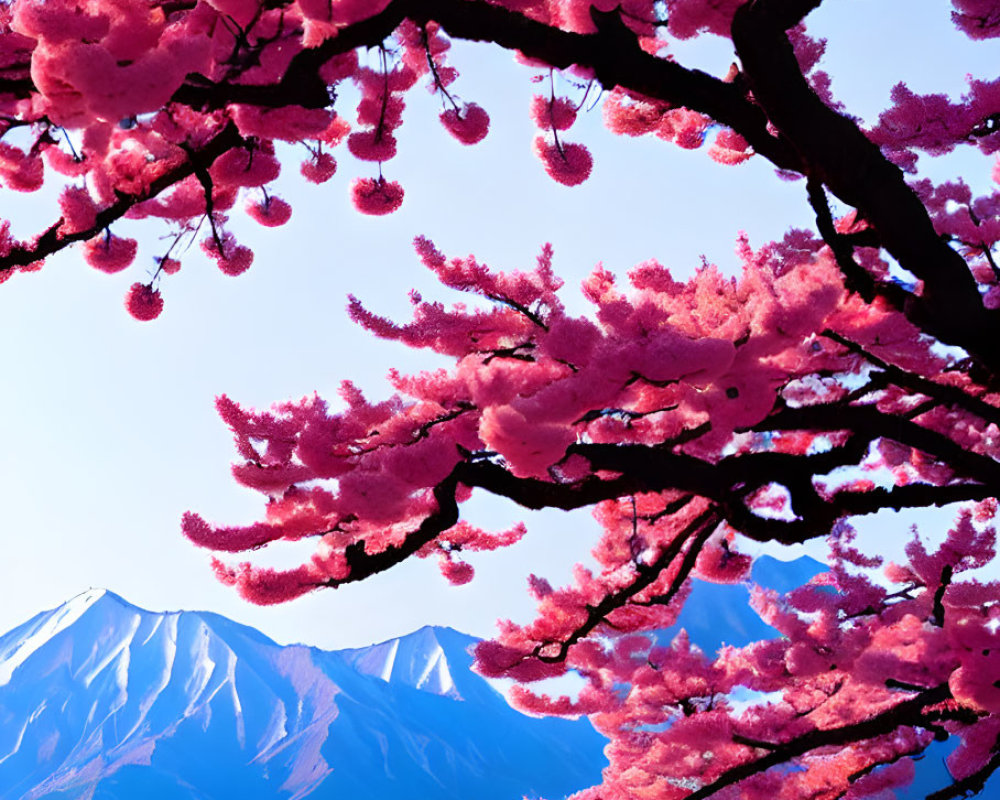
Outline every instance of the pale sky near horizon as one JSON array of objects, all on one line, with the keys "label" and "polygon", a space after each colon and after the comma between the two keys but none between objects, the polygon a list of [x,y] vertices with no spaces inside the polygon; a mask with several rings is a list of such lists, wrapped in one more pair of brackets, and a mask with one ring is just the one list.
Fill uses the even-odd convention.
[{"label": "pale sky near horizon", "polygon": [[[416,234],[428,235],[448,255],[473,254],[497,269],[530,268],[543,242],[553,242],[556,271],[567,279],[564,299],[583,313],[576,285],[599,261],[623,278],[631,266],[653,257],[685,277],[705,258],[732,271],[736,236],[744,229],[758,247],[793,226],[813,227],[802,184],[783,182],[759,159],[738,167],[718,167],[703,152],[687,152],[653,139],[618,139],[604,131],[596,108],[565,137],[588,145],[595,157],[594,175],[581,186],[570,190],[549,180],[529,149],[534,130],[526,112],[531,93],[548,90],[495,48],[456,46],[451,60],[461,71],[457,92],[489,110],[493,122],[488,139],[471,149],[458,145],[436,123],[437,99],[412,92],[397,159],[384,166],[387,177],[401,181],[407,193],[402,210],[384,219],[355,214],[346,197],[349,180],[374,171],[340,150],[338,175],[319,188],[297,179],[297,158],[287,160],[281,189],[294,208],[292,222],[276,230],[262,229],[236,213],[233,230],[257,251],[254,266],[238,279],[224,276],[193,247],[184,257],[182,272],[164,281],[165,313],[153,323],[135,323],[121,307],[127,286],[146,277],[164,229],[140,222],[115,225],[115,232],[140,237],[140,258],[127,272],[107,277],[87,267],[75,251],[52,258],[39,274],[18,276],[0,287],[0,361],[6,397],[0,420],[0,486],[5,544],[0,560],[0,633],[90,587],[106,587],[145,609],[208,609],[252,625],[277,640],[329,647],[361,646],[432,622],[487,636],[496,617],[526,619],[532,610],[523,579],[532,570],[561,584],[594,542],[588,513],[522,513],[508,503],[472,503],[473,521],[497,529],[523,517],[530,528],[524,543],[473,559],[478,579],[460,590],[447,586],[433,562],[412,562],[361,586],[316,593],[284,606],[251,607],[212,578],[207,553],[191,546],[179,533],[179,516],[189,508],[218,523],[248,523],[262,514],[263,498],[236,485],[228,473],[235,454],[229,433],[214,412],[213,397],[221,392],[255,407],[316,392],[332,399],[340,380],[350,377],[376,399],[389,393],[384,376],[391,366],[410,372],[439,362],[391,343],[379,342],[346,319],[346,295],[353,292],[377,313],[405,318],[410,287],[450,303],[456,296],[436,286],[411,252]],[[997,77],[1000,49],[995,42],[973,43],[956,32],[948,21],[949,3],[830,1],[811,18],[814,33],[830,37],[828,65],[835,93],[852,112],[872,120],[894,83],[905,78],[917,92],[962,92],[965,73]],[[17,234],[27,236],[52,222],[53,192],[3,197]],[[700,66],[721,76],[733,58],[717,39],[692,51]],[[942,159],[933,172],[939,178],[976,159]],[[989,178],[988,164],[966,178],[982,192]],[[345,101],[339,108],[353,122],[353,108]],[[683,64],[688,46],[676,48]]]}]

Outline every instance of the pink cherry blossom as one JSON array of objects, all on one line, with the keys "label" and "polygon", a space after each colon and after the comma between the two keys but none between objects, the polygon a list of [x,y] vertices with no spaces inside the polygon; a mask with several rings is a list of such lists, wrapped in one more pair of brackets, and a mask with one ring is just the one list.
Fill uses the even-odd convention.
[{"label": "pink cherry blossom", "polygon": [[731,130],[726,129],[717,134],[713,144],[708,150],[708,155],[714,160],[721,164],[732,165],[741,163],[752,157],[752,151],[744,138]]},{"label": "pink cherry blossom", "polygon": [[277,227],[286,224],[291,217],[292,209],[287,202],[273,195],[268,195],[265,199],[247,204],[247,212],[250,217],[262,225],[269,227]]},{"label": "pink cherry blossom", "polygon": [[159,291],[146,284],[136,282],[132,285],[126,297],[125,305],[130,315],[139,321],[147,321],[157,318],[163,310],[163,299]]},{"label": "pink cherry blossom", "polygon": [[953,13],[953,22],[972,39],[980,39],[993,38],[1000,35],[1000,12],[993,0],[953,0],[953,5],[956,9]]},{"label": "pink cherry blossom", "polygon": [[137,251],[137,240],[119,237],[107,232],[86,241],[83,245],[84,257],[89,265],[105,273],[114,273],[124,270],[134,261]]},{"label": "pink cherry blossom", "polygon": [[274,109],[266,109],[254,106],[238,105],[233,110],[233,119],[243,135],[273,140],[282,140],[294,142],[317,137],[328,128],[333,118],[332,112],[322,109],[307,109],[300,106],[291,106]]},{"label": "pink cherry blossom", "polygon": [[489,129],[490,120],[486,111],[476,104],[470,103],[459,109],[451,108],[441,113],[440,119],[447,130],[460,142],[465,145],[475,144],[485,138]]},{"label": "pink cherry blossom", "polygon": [[259,149],[235,149],[227,151],[214,162],[211,172],[215,180],[236,186],[257,187],[277,179],[280,172],[280,165],[273,152],[273,147]]},{"label": "pink cherry blossom", "polygon": [[311,159],[302,162],[300,170],[303,176],[312,183],[319,184],[323,183],[330,179],[335,173],[337,168],[337,163],[333,156],[328,153],[323,152],[315,154]]},{"label": "pink cherry blossom", "polygon": [[235,276],[242,274],[252,265],[254,258],[253,252],[245,246],[237,244],[231,234],[224,234],[221,238],[222,247],[220,252],[219,243],[215,237],[210,237],[202,241],[201,246],[206,253],[215,260],[220,270],[226,275]]},{"label": "pink cherry blossom", "polygon": [[399,183],[394,181],[390,182],[383,179],[359,178],[354,180],[351,187],[351,194],[352,202],[357,210],[362,213],[377,216],[391,213],[401,206],[403,199],[403,190]]},{"label": "pink cherry blossom", "polygon": [[471,581],[474,576],[474,571],[471,565],[466,562],[460,560],[449,558],[442,558],[439,563],[442,574],[448,582],[455,586],[463,585]]},{"label": "pink cherry blossom", "polygon": [[166,257],[158,260],[159,267],[165,274],[170,275],[176,274],[181,269],[181,262],[177,259]]},{"label": "pink cherry blossom", "polygon": [[39,155],[26,154],[18,148],[4,143],[0,143],[0,179],[6,187],[19,192],[34,192],[41,188],[44,180],[44,173],[43,162]]},{"label": "pink cherry blossom", "polygon": [[98,207],[86,189],[77,187],[67,187],[63,192],[60,198],[60,203],[63,219],[61,230],[65,235],[89,230],[95,226],[97,219]]},{"label": "pink cherry blossom", "polygon": [[577,113],[576,106],[567,98],[562,97],[556,98],[550,98],[535,94],[532,99],[530,112],[532,119],[541,130],[565,130],[572,126],[576,119]]},{"label": "pink cherry blossom", "polygon": [[395,137],[390,133],[384,130],[376,128],[349,134],[347,141],[349,150],[355,157],[363,161],[381,162],[391,160],[397,153],[397,143]]},{"label": "pink cherry blossom", "polygon": [[542,137],[535,137],[534,142],[534,151],[543,164],[547,173],[555,180],[563,185],[570,186],[578,185],[588,178],[592,170],[593,162],[591,155],[585,146],[571,143],[563,143],[557,144],[548,142]]},{"label": "pink cherry blossom", "polygon": [[[564,134],[595,97],[609,134],[637,139],[651,167],[612,188],[603,205],[628,202],[643,181],[664,198],[664,242],[686,188],[673,172],[651,179],[664,142],[688,151],[682,158],[735,166],[753,157],[784,179],[806,179],[809,227],[760,242],[752,231],[735,235],[735,264],[679,264],[596,265],[576,296],[557,278],[553,248],[502,271],[473,256],[452,257],[418,236],[417,259],[447,291],[410,292],[410,316],[389,316],[370,298],[349,298],[347,314],[374,336],[431,352],[434,369],[390,372],[391,395],[372,399],[345,381],[334,403],[313,395],[257,411],[220,396],[216,408],[235,439],[232,478],[264,499],[260,519],[245,525],[211,525],[195,513],[184,516],[181,532],[196,546],[233,554],[290,542],[316,545],[293,569],[213,562],[216,576],[251,602],[269,604],[372,577],[410,558],[437,558],[444,578],[459,586],[475,578],[467,557],[516,545],[528,528],[486,531],[466,518],[469,500],[487,493],[530,509],[591,509],[595,525],[575,531],[591,557],[558,580],[537,573],[528,581],[536,615],[500,623],[495,638],[476,647],[477,670],[518,681],[513,702],[532,714],[587,715],[608,742],[601,786],[579,791],[576,800],[882,798],[924,777],[917,760],[942,738],[960,742],[947,759],[955,793],[984,784],[998,763],[1000,586],[982,572],[995,563],[1000,407],[995,311],[1000,305],[1000,192],[965,159],[927,166],[921,158],[974,148],[991,158],[1000,152],[1000,79],[970,74],[960,92],[921,94],[900,57],[888,107],[865,123],[823,67],[826,44],[806,4],[735,0],[437,0],[432,6],[387,0],[217,0],[167,5],[136,0],[16,0],[0,5],[0,187],[35,192],[51,213],[35,230],[13,238],[21,219],[0,220],[0,283],[79,242],[86,261],[106,273],[125,269],[137,255],[137,241],[116,234],[155,220],[169,231],[145,278],[130,285],[125,307],[142,321],[162,312],[161,286],[194,236],[226,275],[243,273],[254,259],[241,214],[268,227],[288,222],[291,207],[270,190],[290,157],[316,185],[335,175],[338,147],[380,167],[349,188],[355,210],[377,216],[400,208],[404,190],[380,166],[407,147],[407,95],[420,83],[441,102],[440,123],[464,145],[483,139],[491,121],[481,106],[463,101],[466,55],[480,40],[511,50],[537,92],[526,114],[537,131],[531,147],[552,179],[571,187],[594,169],[590,151]],[[685,603],[707,582],[721,584],[775,633],[713,649],[683,630]],[[825,570],[787,593],[757,585],[760,546],[809,543],[827,537]],[[877,518],[881,543],[901,538],[900,517],[933,506],[955,510],[950,527],[928,517],[894,564],[855,530],[855,517]],[[996,0],[952,0],[952,23],[970,39],[1000,35]],[[717,38],[725,60],[695,68],[679,40]],[[720,182],[713,224],[738,219],[747,204]],[[573,672],[585,685],[574,697],[550,695],[535,682]],[[947,72],[950,60],[934,49],[920,54]],[[630,235],[621,225],[601,231],[610,242]],[[461,64],[451,63],[453,40],[463,40]]]}]

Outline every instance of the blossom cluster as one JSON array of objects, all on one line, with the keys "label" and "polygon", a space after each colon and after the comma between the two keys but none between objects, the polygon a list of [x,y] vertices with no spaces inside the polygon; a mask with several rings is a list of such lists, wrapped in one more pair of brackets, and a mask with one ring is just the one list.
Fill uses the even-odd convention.
[{"label": "blossom cluster", "polygon": [[[291,142],[306,148],[300,171],[309,182],[326,183],[338,170],[334,149],[343,142],[355,160],[376,170],[350,180],[350,198],[360,213],[379,215],[395,212],[404,201],[404,188],[385,173],[396,153],[406,96],[421,80],[442,99],[441,123],[464,146],[483,140],[491,122],[485,107],[457,95],[458,70],[447,61],[451,40],[438,22],[405,18],[386,29],[376,49],[341,47],[356,25],[368,25],[392,9],[389,0],[377,2],[297,0],[270,6],[254,0],[206,0],[182,5],[120,0],[19,0],[0,9],[0,47],[4,59],[0,92],[0,182],[11,191],[35,191],[48,181],[63,185],[54,226],[34,238],[12,242],[1,274],[37,269],[46,256],[78,241],[88,262],[104,272],[126,270],[139,255],[132,239],[112,229],[119,220],[157,218],[172,226],[174,243],[202,236],[202,246],[226,274],[240,274],[252,260],[224,227],[242,196],[247,215],[266,227],[278,227],[289,220],[292,207],[269,188],[282,169],[274,144]],[[644,51],[658,56],[672,37],[682,39],[705,33],[725,36],[739,2],[704,4],[690,0],[606,2],[575,0],[508,0],[495,4],[538,24],[576,35],[595,34],[599,16],[617,11]],[[535,96],[529,113],[539,130],[532,146],[545,171],[560,184],[576,185],[589,177],[594,162],[587,145],[562,139],[587,99],[594,75],[581,66],[567,72],[568,93]],[[688,148],[700,147],[715,124],[706,115],[609,86],[604,115],[613,131],[634,135],[653,130],[663,139]],[[722,163],[739,164],[753,153],[739,132],[717,130],[709,154]],[[144,285],[162,301],[161,290],[181,247],[155,255]],[[353,82],[360,94],[355,116],[334,111],[333,103],[343,83]],[[796,43],[806,63],[818,50]],[[519,55],[524,62],[551,73],[547,64]]]},{"label": "blossom cluster", "polygon": [[[907,551],[908,563],[886,567],[887,589],[864,574],[882,563],[857,551],[847,522],[830,525],[831,571],[785,597],[754,588],[751,603],[781,637],[714,654],[700,652],[682,634],[665,643],[656,634],[674,624],[695,578],[724,583],[747,582],[752,564],[741,537],[797,517],[803,501],[850,505],[882,486],[948,488],[962,484],[946,457],[955,448],[991,464],[1000,456],[996,426],[977,417],[996,412],[1000,398],[958,371],[899,312],[848,293],[829,249],[801,231],[757,250],[741,239],[742,277],[731,280],[709,265],[683,283],[654,261],[634,268],[627,293],[600,268],[581,287],[595,309],[586,318],[567,315],[547,247],[532,271],[496,272],[472,257],[449,259],[425,238],[416,240],[417,255],[444,285],[479,298],[478,304],[447,307],[413,294],[413,320],[393,323],[352,299],[350,314],[375,335],[450,356],[455,367],[415,375],[391,374],[399,395],[375,404],[345,383],[339,413],[315,396],[258,413],[220,397],[219,413],[233,431],[241,460],[233,468],[235,480],[268,496],[266,519],[246,527],[215,527],[193,513],[183,520],[188,539],[217,551],[242,552],[279,540],[317,539],[316,553],[292,571],[216,562],[217,574],[253,602],[270,603],[367,577],[376,561],[407,551],[439,560],[444,577],[458,586],[474,577],[464,552],[508,547],[525,529],[491,534],[445,512],[469,498],[480,467],[507,476],[486,487],[503,494],[507,485],[580,492],[623,479],[629,467],[603,468],[601,447],[646,448],[722,469],[743,459],[802,459],[794,473],[750,491],[745,478],[728,498],[682,488],[625,492],[594,506],[603,534],[592,552],[599,569],[576,568],[573,585],[555,589],[542,576],[530,578],[539,613],[530,624],[502,623],[498,638],[477,647],[477,667],[484,675],[516,679],[515,700],[533,713],[588,714],[611,742],[603,787],[578,797],[633,797],[639,785],[651,796],[680,798],[747,778],[733,797],[762,798],[784,780],[779,797],[805,797],[807,784],[832,798],[850,786],[859,799],[910,781],[915,757],[942,731],[965,742],[948,760],[957,778],[982,770],[993,752],[979,743],[994,728],[1000,697],[994,683],[1000,586],[958,577],[994,559],[993,500],[964,510],[940,547],[931,552],[916,538]],[[900,436],[896,422],[855,452],[841,420],[853,412],[914,423],[913,441]],[[532,693],[526,684],[573,670],[587,681],[574,699]],[[807,476],[808,492],[799,485],[804,463],[842,450],[853,474]],[[828,413],[825,429],[780,423],[782,413]],[[841,731],[865,723],[873,730],[831,757]],[[964,393],[976,407],[934,402],[935,391]],[[882,380],[893,369],[929,381],[919,386]],[[742,691],[769,698],[747,707],[732,700]],[[794,779],[770,767],[794,762]]]}]

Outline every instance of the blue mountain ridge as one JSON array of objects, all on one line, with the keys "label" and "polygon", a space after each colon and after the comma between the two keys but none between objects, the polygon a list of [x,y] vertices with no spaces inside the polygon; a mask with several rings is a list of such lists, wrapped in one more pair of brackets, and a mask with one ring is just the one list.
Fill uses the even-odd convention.
[{"label": "blue mountain ridge", "polygon": [[303,646],[280,646],[254,630],[207,612],[150,613],[130,605],[109,591],[91,591],[32,619],[0,638],[0,798],[211,800],[226,798],[288,798],[350,796],[384,798],[482,798],[559,797],[599,781],[604,741],[585,721],[533,718],[517,712],[488,683],[470,671],[473,638],[446,628],[427,628],[369,649],[329,652]]},{"label": "blue mountain ridge", "polygon": [[[585,720],[540,719],[516,712],[490,684],[471,671],[473,637],[447,628],[427,626],[408,635],[363,648],[330,652],[300,645],[280,646],[256,630],[208,612],[153,613],[137,608],[111,592],[94,589],[32,619],[0,637],[0,800],[122,800],[139,797],[155,800],[287,799],[354,796],[393,800],[559,798],[600,781],[605,741]],[[677,624],[660,635],[666,642],[683,626],[694,644],[711,653],[724,644],[738,646],[777,635],[748,607],[748,586],[696,583]],[[806,582],[825,566],[806,557],[789,563],[762,556],[754,562],[753,582],[783,592]],[[917,781],[898,800],[914,800],[949,782],[942,758],[955,746],[950,741],[933,747],[918,765]]]}]

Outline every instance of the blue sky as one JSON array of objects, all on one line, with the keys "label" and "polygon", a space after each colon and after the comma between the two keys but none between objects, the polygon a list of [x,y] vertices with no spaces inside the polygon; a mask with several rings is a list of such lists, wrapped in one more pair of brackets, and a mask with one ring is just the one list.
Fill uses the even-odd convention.
[{"label": "blue sky", "polygon": [[[570,190],[549,181],[530,151],[529,97],[540,89],[508,55],[494,48],[456,46],[451,59],[463,74],[456,86],[461,98],[483,104],[494,120],[489,137],[471,149],[455,143],[437,123],[438,100],[418,91],[409,98],[399,157],[384,169],[407,189],[403,209],[386,219],[355,214],[346,197],[350,178],[373,171],[339,152],[340,170],[330,183],[316,188],[297,178],[298,151],[288,161],[280,192],[295,207],[290,224],[270,231],[238,217],[232,228],[257,251],[255,265],[238,279],[224,276],[194,248],[184,255],[182,272],[164,281],[164,315],[152,324],[133,322],[120,305],[128,285],[148,276],[163,228],[127,222],[114,231],[140,237],[140,259],[125,273],[108,277],[87,267],[75,251],[53,258],[40,273],[18,277],[0,287],[0,358],[5,396],[0,422],[0,487],[5,545],[0,563],[0,632],[91,587],[102,585],[149,609],[206,608],[253,625],[276,639],[334,647],[362,645],[433,622],[488,636],[497,617],[527,618],[531,611],[523,579],[532,570],[561,583],[592,544],[594,527],[587,513],[544,512],[526,516],[505,503],[473,501],[469,511],[478,523],[497,528],[524,517],[530,533],[515,549],[475,559],[479,578],[463,589],[448,588],[432,562],[411,563],[359,587],[321,592],[277,608],[250,607],[212,578],[206,555],[179,536],[179,516],[190,508],[217,522],[248,522],[260,516],[262,500],[232,482],[228,467],[234,456],[229,434],[214,412],[213,397],[220,392],[257,407],[317,391],[332,398],[341,379],[351,378],[376,398],[389,392],[383,376],[392,365],[409,372],[437,364],[432,358],[372,338],[345,317],[346,295],[353,292],[378,313],[402,317],[408,313],[407,291],[415,286],[427,297],[454,298],[431,281],[411,251],[412,236],[426,234],[448,255],[473,254],[497,269],[529,268],[543,242],[552,241],[568,304],[583,311],[575,286],[599,261],[618,274],[651,257],[686,276],[704,257],[731,270],[736,235],[745,229],[755,245],[779,236],[790,226],[812,227],[802,184],[779,181],[763,161],[730,168],[655,140],[617,139],[603,130],[598,109],[586,114],[566,138],[587,144],[596,158],[594,175],[581,186]],[[970,43],[951,29],[947,3],[839,1],[814,15],[814,31],[831,38],[827,60],[837,96],[855,113],[871,119],[896,81],[905,78],[914,90],[961,92],[967,72],[995,78],[1000,51],[995,43]],[[54,191],[7,197],[5,206],[18,234],[27,235],[51,223]],[[718,41],[676,48],[681,60],[723,75],[733,55]],[[972,167],[969,181],[985,190],[989,163],[968,157],[941,159],[932,171],[941,177]],[[287,548],[276,561],[290,565],[301,552]],[[339,110],[354,120],[347,93]]]}]

